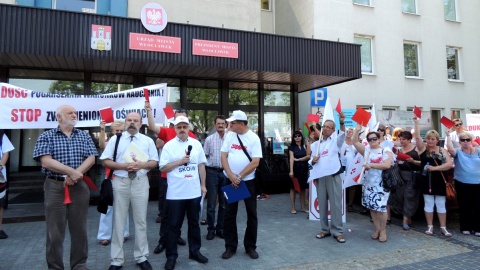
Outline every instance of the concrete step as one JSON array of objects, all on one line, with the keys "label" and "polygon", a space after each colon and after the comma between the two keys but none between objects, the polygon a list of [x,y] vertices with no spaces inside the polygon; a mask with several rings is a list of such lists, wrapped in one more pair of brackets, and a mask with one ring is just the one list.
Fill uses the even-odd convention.
[{"label": "concrete step", "polygon": [[43,186],[45,180],[42,178],[40,179],[16,179],[18,180],[9,179],[9,186],[10,188],[15,187],[34,186],[44,187]]},{"label": "concrete step", "polygon": [[42,185],[36,186],[19,186],[9,187],[9,192],[10,194],[14,194],[28,192],[39,192],[43,191],[43,183]]}]

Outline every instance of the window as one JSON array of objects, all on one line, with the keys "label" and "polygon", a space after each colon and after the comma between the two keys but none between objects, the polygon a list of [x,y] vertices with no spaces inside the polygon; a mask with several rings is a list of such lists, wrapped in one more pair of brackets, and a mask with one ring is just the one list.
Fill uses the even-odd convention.
[{"label": "window", "polygon": [[371,1],[369,0],[353,0],[354,5],[355,4],[367,6],[371,6]]},{"label": "window", "polygon": [[480,114],[480,109],[471,109],[470,112],[471,110],[471,114]]},{"label": "window", "polygon": [[451,109],[450,114],[450,119],[462,118],[461,117],[461,110],[459,109]]},{"label": "window", "polygon": [[420,77],[419,62],[419,49],[420,45],[417,43],[413,43],[408,42],[404,43],[404,66],[405,76],[416,77]]},{"label": "window", "polygon": [[445,20],[456,21],[457,21],[456,6],[456,0],[444,0],[444,14]]},{"label": "window", "polygon": [[402,0],[402,12],[407,13],[413,14],[417,14],[416,0]]},{"label": "window", "polygon": [[356,36],[354,38],[354,43],[362,45],[361,48],[361,67],[362,73],[373,73],[373,63],[372,50],[373,52],[372,43],[372,37]]},{"label": "window", "polygon": [[264,10],[270,11],[271,9],[270,4],[270,0],[261,0],[261,9]]},{"label": "window", "polygon": [[96,13],[96,1],[94,0],[55,0],[54,2],[53,0],[54,9],[65,10],[80,12],[91,13]]},{"label": "window", "polygon": [[448,79],[453,80],[460,80],[459,56],[459,49],[457,48],[451,47],[447,47],[446,50],[447,65]]}]

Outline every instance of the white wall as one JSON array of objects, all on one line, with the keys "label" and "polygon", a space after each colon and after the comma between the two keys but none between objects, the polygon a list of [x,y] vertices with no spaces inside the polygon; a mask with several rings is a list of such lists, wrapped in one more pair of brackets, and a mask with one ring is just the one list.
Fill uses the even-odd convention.
[{"label": "white wall", "polygon": [[[335,86],[328,87],[330,97],[335,101],[341,97],[343,108],[354,108],[358,105],[370,105],[374,103],[379,110],[384,106],[397,106],[404,110],[409,106],[417,105],[427,110],[431,108],[441,108],[443,115],[449,117],[449,109],[463,109],[462,115],[480,107],[480,74],[478,66],[480,62],[480,22],[480,1],[474,0],[459,1],[458,11],[461,22],[444,21],[443,1],[419,1],[419,15],[402,14],[400,1],[374,1],[374,7],[365,7],[352,4],[352,0],[332,0],[328,1],[314,1],[314,38],[347,42],[353,42],[354,34],[374,35],[374,75],[364,75],[362,79]],[[404,77],[403,40],[421,42],[422,79],[408,79]],[[461,48],[461,82],[449,82],[447,78],[446,57],[446,46],[456,46]]]},{"label": "white wall", "polygon": [[252,31],[260,31],[261,27],[261,12],[260,1],[256,0],[158,0],[154,1],[150,0],[129,0],[128,5],[128,17],[135,18],[139,18],[141,10],[146,3],[155,2],[163,6],[167,13],[169,22],[184,23],[199,25],[217,27],[222,27],[230,29],[234,29]]}]

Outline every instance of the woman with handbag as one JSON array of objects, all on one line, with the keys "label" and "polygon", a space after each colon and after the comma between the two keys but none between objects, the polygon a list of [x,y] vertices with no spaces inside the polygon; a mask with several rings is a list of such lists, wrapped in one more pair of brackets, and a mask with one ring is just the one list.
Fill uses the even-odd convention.
[{"label": "woman with handbag", "polygon": [[480,169],[480,149],[472,146],[473,135],[466,132],[459,133],[458,136],[460,147],[455,149],[450,134],[450,130],[446,130],[446,143],[448,151],[454,159],[455,167],[454,173],[455,187],[458,193],[458,198],[460,229],[464,235],[468,235],[472,232],[476,236],[480,237]]},{"label": "woman with handbag", "polygon": [[434,206],[436,206],[437,213],[440,224],[441,233],[447,237],[451,237],[453,235],[446,229],[446,188],[445,177],[442,172],[452,168],[452,162],[449,154],[445,149],[438,146],[439,138],[439,133],[434,130],[429,130],[426,134],[425,138],[426,142],[424,143],[420,135],[420,130],[418,118],[414,117],[415,128],[418,132],[415,133],[416,144],[419,155],[420,153],[421,166],[422,170],[421,191],[424,195],[425,204],[424,209],[428,228],[425,234],[429,235],[433,235],[434,232],[433,227]]},{"label": "woman with handbag", "polygon": [[[395,190],[397,202],[402,211],[403,217],[402,228],[405,230],[410,230],[411,218],[415,213],[418,207],[419,199],[419,183],[417,183],[420,177],[421,163],[419,154],[418,154],[416,146],[411,143],[412,135],[410,131],[402,131],[398,136],[401,147],[398,154],[397,159],[398,165],[400,169],[400,174],[405,184]],[[400,161],[404,157],[406,158]]]},{"label": "woman with handbag", "polygon": [[290,191],[291,211],[292,215],[297,213],[295,206],[295,196],[296,194],[294,181],[297,181],[300,189],[299,195],[300,199],[301,208],[301,212],[305,212],[308,213],[308,211],[305,207],[305,190],[308,189],[308,183],[307,183],[309,171],[308,166],[308,161],[310,157],[304,144],[304,139],[303,135],[301,131],[295,131],[292,137],[292,142],[289,148],[289,160],[290,170],[289,175],[291,179]]},{"label": "woman with handbag", "polygon": [[[393,158],[393,154],[391,149],[387,147],[383,148],[380,145],[380,133],[376,132],[370,132],[365,136],[369,145],[365,147],[362,143],[355,140],[353,144],[355,148],[360,154],[364,156],[366,160],[363,166],[366,171],[365,174],[366,179],[363,184],[362,189],[362,205],[370,210],[371,217],[375,226],[375,230],[371,238],[383,243],[387,241],[386,227],[387,219],[387,202],[390,194],[391,193],[383,188],[382,177],[382,171],[388,169],[392,166]],[[353,138],[357,138],[362,126],[358,124],[354,130]]]}]

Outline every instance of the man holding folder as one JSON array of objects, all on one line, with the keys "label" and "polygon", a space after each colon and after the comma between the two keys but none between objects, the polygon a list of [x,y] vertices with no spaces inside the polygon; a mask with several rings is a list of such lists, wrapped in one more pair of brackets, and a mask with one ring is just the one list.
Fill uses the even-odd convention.
[{"label": "man holding folder", "polygon": [[[221,148],[221,161],[224,172],[227,177],[226,183],[231,185],[235,188],[242,184],[246,185],[251,195],[249,198],[244,199],[247,215],[247,226],[244,239],[244,246],[247,253],[252,259],[257,259],[259,256],[256,250],[258,224],[257,213],[257,206],[255,182],[255,171],[262,157],[262,151],[259,137],[248,128],[247,116],[243,111],[237,110],[227,120],[230,124],[230,131],[225,135],[224,142]],[[238,202],[234,202],[226,205],[226,210],[224,224],[224,235],[226,251],[222,255],[222,259],[228,259],[236,253],[238,242],[237,224],[236,219],[238,208]]]},{"label": "man holding folder", "polygon": [[[142,123],[142,118],[138,113],[132,112],[127,115],[125,122],[125,130],[120,137],[116,135],[111,138],[100,158],[104,166],[114,171],[114,181],[112,181],[114,198],[113,230],[111,252],[111,265],[109,270],[121,269],[124,262],[124,253],[123,249],[124,235],[124,229],[130,205],[131,203],[135,230],[135,236],[134,257],[137,264],[142,270],[153,269],[147,259],[149,251],[148,248],[146,218],[149,194],[149,181],[146,173],[157,166],[158,162],[158,153],[153,140],[147,136],[139,133]],[[114,158],[115,140],[119,140],[117,153]]]}]

